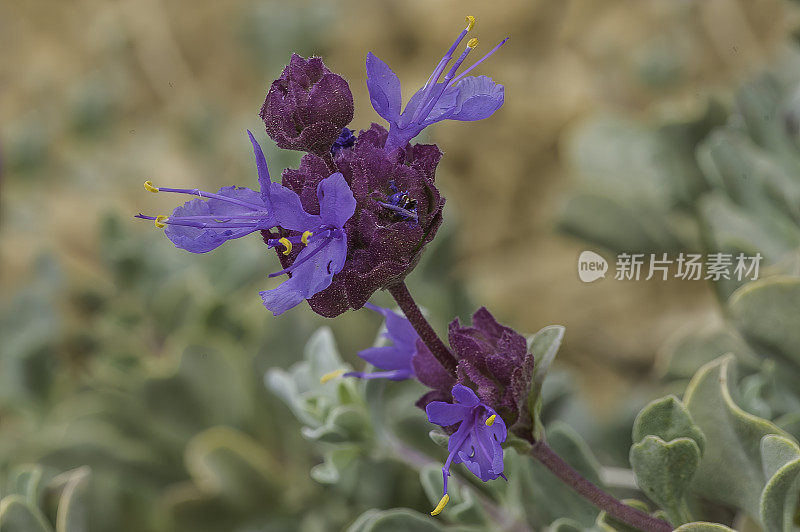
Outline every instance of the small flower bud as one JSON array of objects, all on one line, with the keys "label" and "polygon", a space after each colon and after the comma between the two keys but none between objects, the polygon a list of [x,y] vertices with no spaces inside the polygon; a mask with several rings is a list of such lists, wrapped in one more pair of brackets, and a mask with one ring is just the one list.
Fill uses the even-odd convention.
[{"label": "small flower bud", "polygon": [[305,59],[294,53],[289,64],[283,71],[280,77],[272,83],[260,112],[268,134],[280,148],[310,152],[321,156],[328,153],[346,125],[352,120],[354,111],[353,97],[346,81],[340,76],[327,69],[320,58],[316,57]]}]

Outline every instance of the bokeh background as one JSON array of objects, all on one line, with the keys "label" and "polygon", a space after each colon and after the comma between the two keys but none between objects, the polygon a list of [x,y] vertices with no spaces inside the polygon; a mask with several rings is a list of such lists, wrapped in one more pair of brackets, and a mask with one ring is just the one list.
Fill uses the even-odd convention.
[{"label": "bokeh background", "polygon": [[[337,530],[368,507],[421,506],[411,478],[390,493],[336,492],[309,479],[308,470],[321,460],[283,404],[265,389],[262,378],[268,367],[287,367],[297,360],[309,335],[322,324],[332,328],[344,359],[357,365],[355,352],[373,342],[379,321],[362,311],[329,322],[300,307],[277,320],[262,308],[257,294],[278,263],[253,236],[199,257],[175,249],[151,224],[131,218],[137,212],[169,212],[175,198],[145,193],[142,181],[212,190],[229,183],[252,187],[255,178],[246,128],[264,143],[272,175],[299,162],[299,153],[278,151],[268,142],[257,113],[267,90],[292,53],[322,55],[328,67],[349,79],[356,103],[355,129],[380,120],[370,107],[364,80],[364,55],[372,50],[400,73],[406,98],[421,83],[471,13],[479,19],[475,30],[483,50],[510,34],[512,40],[479,70],[506,86],[506,105],[490,119],[473,124],[441,123],[422,140],[438,143],[445,153],[437,178],[447,197],[446,226],[409,284],[439,327],[483,304],[513,328],[530,333],[555,322],[568,328],[559,363],[577,384],[576,392],[592,405],[582,416],[598,424],[634,395],[645,395],[658,351],[677,329],[718,315],[713,288],[701,283],[651,281],[580,283],[576,273],[577,256],[583,249],[604,249],[577,237],[564,206],[589,168],[582,156],[595,145],[586,130],[600,118],[612,116],[646,130],[665,122],[694,123],[706,120],[715,104],[724,108],[743,81],[777,64],[791,45],[799,22],[796,6],[781,0],[508,0],[498,3],[466,1],[65,0],[0,2],[0,394],[0,471],[9,479],[20,464],[36,461],[57,472],[89,463],[104,512],[91,518],[99,530],[230,530],[253,518],[268,530]],[[239,450],[275,481],[264,487],[254,481],[232,499],[224,497],[209,451],[219,441]]]}]

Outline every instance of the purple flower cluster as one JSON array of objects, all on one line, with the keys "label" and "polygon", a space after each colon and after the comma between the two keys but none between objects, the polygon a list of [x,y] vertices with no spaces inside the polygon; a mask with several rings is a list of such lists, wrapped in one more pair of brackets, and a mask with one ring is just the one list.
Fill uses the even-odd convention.
[{"label": "purple flower cluster", "polygon": [[[353,97],[345,79],[329,70],[318,56],[306,59],[294,54],[279,78],[272,83],[260,112],[267,133],[279,148],[305,151],[298,168],[283,170],[280,183],[272,182],[261,146],[248,130],[254,152],[259,190],[227,185],[214,193],[192,188],[157,187],[147,180],[146,190],[196,196],[165,216],[136,215],[162,228],[175,246],[193,253],[206,253],[227,242],[258,231],[267,247],[275,250],[282,268],[268,277],[288,276],[278,287],[260,292],[265,307],[278,316],[306,300],[314,311],[325,317],[335,317],[350,309],[369,308],[385,317],[387,345],[362,350],[358,355],[381,371],[345,373],[349,377],[401,380],[414,378],[433,389],[418,402],[430,420],[451,434],[443,473],[444,495],[434,515],[447,505],[450,466],[461,462],[483,482],[503,476],[503,443],[507,436],[506,422],[517,428],[528,414],[522,396],[533,365],[523,337],[498,323],[483,307],[473,317],[473,327],[462,327],[457,319],[450,325],[449,340],[455,362],[447,367],[429,348],[432,337],[438,339],[429,325],[425,330],[391,310],[367,303],[376,290],[397,288],[418,263],[426,245],[434,239],[441,224],[445,200],[435,185],[435,172],[442,155],[437,145],[409,144],[428,126],[444,120],[475,121],[489,117],[504,104],[504,88],[487,77],[466,75],[502,46],[506,39],[459,75],[459,69],[478,43],[472,38],[460,54],[455,52],[474,24],[474,17],[467,17],[467,24],[421,88],[402,107],[400,78],[382,61],[370,52],[366,59],[367,84],[373,109],[390,124],[388,130],[376,123],[356,134],[348,126],[354,115]],[[439,341],[440,351],[448,349]]]},{"label": "purple flower cluster", "polygon": [[414,377],[432,389],[419,400],[418,405],[426,411],[430,422],[441,426],[451,433],[448,446],[449,455],[443,469],[444,491],[442,500],[433,515],[438,514],[448,502],[447,481],[451,464],[464,463],[471,472],[484,481],[500,478],[503,472],[502,447],[507,435],[506,419],[522,437],[529,437],[531,415],[526,400],[533,372],[534,356],[528,352],[526,339],[515,331],[498,323],[488,310],[481,308],[472,317],[473,326],[462,326],[457,318],[449,326],[449,343],[458,361],[456,375],[451,375],[436,359],[420,339],[410,322],[388,309],[369,307],[386,317],[387,337],[394,345],[369,349],[358,353],[361,358],[384,371],[371,373],[353,372],[344,375],[363,378],[386,378],[397,380]]}]

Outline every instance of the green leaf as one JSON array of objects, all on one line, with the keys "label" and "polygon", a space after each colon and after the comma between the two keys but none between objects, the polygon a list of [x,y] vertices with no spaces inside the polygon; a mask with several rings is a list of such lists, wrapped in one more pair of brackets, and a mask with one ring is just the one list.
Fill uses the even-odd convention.
[{"label": "green leaf", "polygon": [[638,443],[651,434],[666,442],[679,438],[688,438],[694,441],[702,456],[705,446],[705,437],[700,429],[695,425],[687,408],[676,396],[670,395],[654,401],[644,407],[634,422],[633,431],[633,442]]},{"label": "green leaf", "polygon": [[26,501],[35,506],[38,505],[43,473],[42,465],[36,464],[21,466],[12,471],[9,479],[7,491],[10,494],[15,494],[24,497]]},{"label": "green leaf", "polygon": [[717,523],[701,522],[694,522],[692,523],[688,523],[676,528],[674,532],[736,532],[736,531],[726,526]]},{"label": "green leaf", "polygon": [[384,511],[371,510],[361,516],[348,528],[346,532],[440,532],[445,529],[435,520],[409,509],[392,509]]},{"label": "green leaf", "polygon": [[527,404],[531,419],[534,437],[539,439],[544,437],[544,430],[538,415],[542,407],[542,386],[560,347],[566,329],[558,324],[545,327],[527,339],[528,350],[534,357],[533,377],[528,394]]},{"label": "green leaf", "polygon": [[767,435],[762,439],[761,446],[764,473],[769,479],[761,495],[760,508],[761,520],[766,530],[773,531],[791,532],[800,522],[800,447],[793,441],[782,436],[774,435]]},{"label": "green leaf", "polygon": [[360,455],[359,449],[354,446],[341,446],[328,451],[324,454],[324,463],[316,466],[310,472],[311,477],[316,481],[323,484],[336,484],[342,476],[342,472]]},{"label": "green leaf", "polygon": [[197,484],[208,493],[220,495],[237,506],[258,505],[264,501],[279,497],[284,489],[282,473],[266,450],[248,436],[232,428],[219,426],[211,428],[195,436],[186,447],[185,460],[187,469]]},{"label": "green leaf", "polygon": [[[620,521],[615,518],[610,516],[605,511],[598,513],[596,524],[599,529],[608,532],[640,532],[639,529],[635,528]],[[627,499],[621,501],[626,505],[644,512],[646,513],[650,513],[650,509],[646,503],[635,499]]]},{"label": "green leaf", "polygon": [[[529,521],[542,528],[560,517],[568,516],[588,529],[594,525],[598,511],[596,507],[578,495],[544,466],[530,456],[507,452],[505,458],[508,481],[506,485],[498,484],[498,488],[506,487],[505,497],[508,501],[505,505],[514,508],[523,508]],[[574,429],[563,423],[556,422],[548,427],[548,443],[552,449],[583,476],[598,485],[602,486],[600,479],[600,467],[588,446]]]},{"label": "green leaf", "polygon": [[743,411],[732,399],[732,388],[735,383],[735,357],[727,355],[702,367],[693,378],[687,389],[684,401],[694,421],[706,436],[706,447],[693,485],[694,489],[707,498],[742,509],[753,517],[759,516],[759,499],[766,479],[762,469],[760,443],[766,434],[783,434],[779,428],[770,422]]},{"label": "green leaf", "polygon": [[549,532],[583,532],[587,529],[579,523],[568,518],[560,518],[550,524],[548,528]]},{"label": "green leaf", "polygon": [[49,484],[45,493],[45,499],[51,499],[57,496],[56,532],[84,532],[88,530],[89,511],[87,497],[91,473],[89,467],[83,467],[60,474],[53,478]]},{"label": "green leaf", "polygon": [[735,292],[729,300],[728,306],[734,323],[744,336],[757,345],[768,349],[800,366],[800,289],[800,279],[793,277],[771,277],[749,283]]},{"label": "green leaf", "polygon": [[351,402],[356,393],[353,389],[343,391],[341,387],[355,387],[349,380],[342,381],[335,379],[323,384],[319,381],[325,374],[348,368],[342,361],[335,344],[333,334],[329,328],[323,327],[317,330],[305,346],[304,360],[296,364],[288,371],[273,368],[266,374],[265,384],[288,405],[299,420],[309,427],[317,428],[324,424],[331,408],[343,401]]},{"label": "green leaf", "polygon": [[674,525],[691,520],[685,500],[685,496],[700,463],[701,452],[695,440],[688,438],[679,438],[666,441],[656,436],[650,435],[632,446],[630,453],[630,461],[638,483],[646,495],[666,511],[669,519]]},{"label": "green leaf", "polygon": [[552,325],[543,328],[528,339],[528,349],[533,355],[535,360],[534,381],[538,386],[539,391],[542,385],[559,349],[565,333],[565,327],[558,325]]},{"label": "green leaf", "polygon": [[23,497],[18,495],[10,495],[0,500],[0,532],[52,532],[52,529],[39,509],[27,503]]}]

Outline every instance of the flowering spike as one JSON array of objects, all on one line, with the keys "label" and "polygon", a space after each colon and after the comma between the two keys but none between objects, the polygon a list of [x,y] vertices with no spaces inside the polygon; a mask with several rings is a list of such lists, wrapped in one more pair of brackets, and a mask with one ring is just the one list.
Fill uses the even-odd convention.
[{"label": "flowering spike", "polygon": [[320,384],[324,384],[330,381],[338,378],[342,376],[347,372],[343,369],[340,369],[327,373],[320,378]]},{"label": "flowering spike", "polygon": [[310,231],[304,231],[302,235],[301,240],[302,244],[307,245],[308,245],[308,240],[314,233]]},{"label": "flowering spike", "polygon": [[168,218],[168,216],[163,215],[159,215],[155,217],[154,224],[156,227],[160,229],[165,227],[165,222]]},{"label": "flowering spike", "polygon": [[284,237],[278,240],[278,242],[282,244],[286,249],[283,252],[284,255],[289,255],[291,252],[293,247],[291,241]]},{"label": "flowering spike", "polygon": [[153,185],[151,181],[149,180],[148,180],[144,182],[144,188],[148,191],[154,193],[158,193],[159,189]]},{"label": "flowering spike", "polygon": [[433,516],[439,515],[448,503],[450,499],[449,494],[444,494],[436,507],[430,514]]},{"label": "flowering spike", "polygon": [[468,41],[467,46],[468,47],[472,49],[476,48],[478,44],[478,40],[477,38],[473,38]]},{"label": "flowering spike", "polygon": [[497,414],[493,414],[487,418],[485,422],[485,423],[487,427],[491,427],[494,423],[497,416],[495,415]]},{"label": "flowering spike", "polygon": [[474,16],[466,16],[467,26],[465,30],[467,32],[472,30],[475,24],[476,20]]}]

